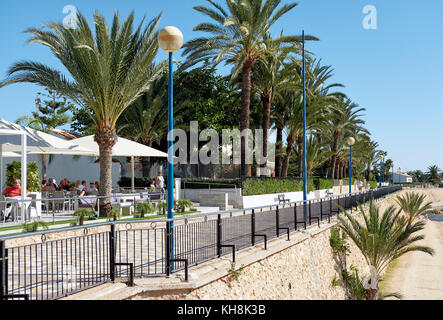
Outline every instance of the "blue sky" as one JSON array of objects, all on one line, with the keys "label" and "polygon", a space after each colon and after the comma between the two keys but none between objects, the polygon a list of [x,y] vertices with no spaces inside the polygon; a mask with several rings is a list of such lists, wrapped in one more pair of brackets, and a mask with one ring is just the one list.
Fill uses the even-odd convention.
[{"label": "blue sky", "polygon": [[[365,119],[373,137],[395,162],[402,170],[425,169],[433,163],[443,169],[443,150],[440,146],[443,136],[442,125],[443,113],[441,76],[443,72],[443,1],[435,0],[408,2],[397,0],[299,0],[299,5],[279,22],[273,32],[278,33],[282,28],[286,34],[301,34],[301,29],[321,39],[319,43],[309,43],[306,47],[335,68],[334,82],[343,83],[346,87],[343,91],[362,107],[367,109]],[[37,45],[26,45],[27,35],[22,32],[29,27],[37,27],[49,21],[62,21],[66,15],[62,11],[66,5],[73,5],[89,18],[96,9],[110,20],[117,9],[124,18],[134,9],[138,20],[145,14],[149,19],[163,11],[161,26],[175,25],[181,29],[186,41],[196,36],[192,29],[197,23],[208,20],[195,10],[192,6],[205,4],[205,0],[164,0],[160,1],[146,0],[67,1],[53,0],[30,1],[26,0],[0,1],[0,27],[3,47],[0,51],[0,78],[4,79],[8,67],[14,62],[21,60],[36,60],[61,69],[62,67],[45,47]],[[1,117],[14,122],[19,116],[29,114],[33,110],[36,93],[43,89],[33,85],[19,84],[0,89]],[[377,7],[377,30],[365,30],[361,24],[365,16],[363,9],[367,4]]]}]

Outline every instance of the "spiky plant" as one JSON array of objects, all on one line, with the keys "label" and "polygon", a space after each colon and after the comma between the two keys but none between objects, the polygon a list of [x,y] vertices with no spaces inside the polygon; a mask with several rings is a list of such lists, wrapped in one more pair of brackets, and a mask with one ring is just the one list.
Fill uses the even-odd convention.
[{"label": "spiky plant", "polygon": [[359,209],[364,221],[361,224],[356,217],[351,216],[348,212],[344,211],[344,216],[338,216],[339,226],[355,244],[359,249],[364,257],[369,267],[374,269],[377,279],[377,283],[370,286],[372,287],[366,290],[366,299],[371,300],[377,299],[378,287],[378,282],[387,266],[390,262],[411,251],[420,251],[432,255],[434,254],[434,250],[428,247],[416,244],[416,242],[424,239],[424,235],[417,235],[417,232],[422,231],[425,225],[424,221],[419,221],[408,224],[406,220],[401,218],[401,209],[397,211],[394,206],[389,207],[381,215],[379,207],[376,206],[374,201],[370,199],[368,211],[366,212],[360,203]]}]

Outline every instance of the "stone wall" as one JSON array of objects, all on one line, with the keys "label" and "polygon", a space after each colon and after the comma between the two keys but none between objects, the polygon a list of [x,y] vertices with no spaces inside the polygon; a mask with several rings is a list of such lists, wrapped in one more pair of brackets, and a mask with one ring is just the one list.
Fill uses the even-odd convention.
[{"label": "stone wall", "polygon": [[[237,280],[226,276],[186,293],[161,295],[139,294],[131,299],[174,299],[235,300],[253,299],[264,300],[319,300],[341,300],[345,298],[345,294],[343,288],[331,285],[336,272],[336,264],[329,243],[331,228],[333,223],[318,231],[309,231],[313,234],[300,233],[304,239],[275,254],[246,266],[241,270]],[[365,274],[367,268],[363,257],[355,246],[351,246],[351,252],[347,260],[348,266],[352,264]],[[275,241],[285,241],[283,238]],[[236,269],[241,266],[237,264]]]}]

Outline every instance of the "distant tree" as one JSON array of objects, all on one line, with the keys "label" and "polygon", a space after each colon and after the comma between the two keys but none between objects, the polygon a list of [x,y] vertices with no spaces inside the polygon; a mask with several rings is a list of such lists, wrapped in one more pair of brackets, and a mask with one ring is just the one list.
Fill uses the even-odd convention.
[{"label": "distant tree", "polygon": [[408,171],[407,174],[413,177],[413,182],[424,182],[426,179],[426,175],[420,170],[415,170],[413,171]]},{"label": "distant tree", "polygon": [[433,183],[439,183],[441,178],[441,172],[440,168],[436,165],[432,165],[427,168],[428,171],[426,172],[427,180]]}]

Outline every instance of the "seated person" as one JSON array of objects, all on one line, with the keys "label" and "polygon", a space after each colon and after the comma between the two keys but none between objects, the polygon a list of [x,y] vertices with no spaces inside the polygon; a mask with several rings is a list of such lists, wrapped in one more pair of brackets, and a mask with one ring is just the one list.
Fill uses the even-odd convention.
[{"label": "seated person", "polygon": [[47,180],[45,178],[43,181],[42,179],[42,183],[41,187],[42,191],[46,186],[47,184]]},{"label": "seated person", "polygon": [[95,186],[98,192],[99,188],[99,182],[97,181],[95,181]]},{"label": "seated person", "polygon": [[[4,190],[3,195],[7,197],[16,197],[21,196],[21,180],[19,179],[15,179],[14,184],[13,186],[8,188]],[[27,189],[26,191],[26,195],[29,195],[30,193]]]},{"label": "seated person", "polygon": [[55,190],[58,190],[58,184],[56,183],[56,179],[52,178],[51,177],[48,181],[48,183],[52,182],[53,186],[57,189]]},{"label": "seated person", "polygon": [[75,191],[77,191],[77,194],[81,196],[83,196],[85,194],[84,190],[84,186],[82,184],[80,180],[77,180],[75,186]]},{"label": "seated person", "polygon": [[97,191],[98,193],[98,189],[96,187],[95,183],[91,181],[89,185],[88,192],[89,193]]},{"label": "seated person", "polygon": [[48,191],[53,192],[57,190],[51,179],[50,179],[46,186],[41,190],[44,191]]}]

